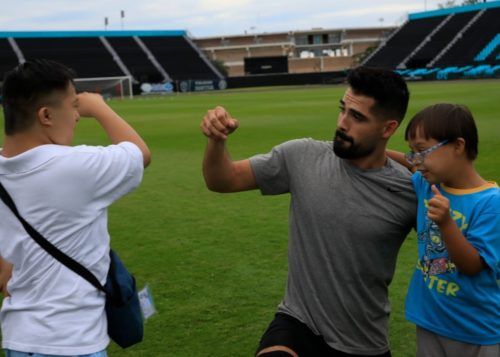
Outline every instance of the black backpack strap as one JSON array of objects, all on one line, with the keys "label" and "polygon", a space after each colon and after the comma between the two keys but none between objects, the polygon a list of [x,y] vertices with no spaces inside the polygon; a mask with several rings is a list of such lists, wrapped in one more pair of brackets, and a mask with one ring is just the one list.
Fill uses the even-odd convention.
[{"label": "black backpack strap", "polygon": [[0,181],[0,196],[3,202],[10,208],[13,213],[20,221],[27,232],[40,246],[57,260],[71,270],[82,277],[99,290],[105,292],[104,288],[97,278],[86,268],[78,262],[65,254],[56,247],[45,238],[26,221],[20,214],[11,197]]}]

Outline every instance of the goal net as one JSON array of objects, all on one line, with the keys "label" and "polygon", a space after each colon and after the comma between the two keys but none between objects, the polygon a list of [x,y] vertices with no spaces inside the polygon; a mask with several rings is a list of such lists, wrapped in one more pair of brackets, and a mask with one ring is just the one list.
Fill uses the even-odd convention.
[{"label": "goal net", "polygon": [[74,80],[75,85],[77,92],[92,92],[101,94],[105,98],[133,98],[132,85],[132,77],[126,76],[121,77],[110,77],[88,78],[79,78]]}]

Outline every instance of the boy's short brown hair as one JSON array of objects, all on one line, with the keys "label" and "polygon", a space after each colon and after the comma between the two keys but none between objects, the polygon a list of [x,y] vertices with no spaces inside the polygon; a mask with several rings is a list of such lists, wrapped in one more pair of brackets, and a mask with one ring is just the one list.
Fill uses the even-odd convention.
[{"label": "boy's short brown hair", "polygon": [[34,124],[35,118],[35,114],[39,106],[45,105],[51,94],[58,91],[65,91],[72,82],[75,76],[75,72],[62,64],[54,61],[42,59],[38,59],[31,61],[27,61],[19,65],[5,75],[2,90],[4,119],[4,130],[6,135],[12,135],[24,131]]},{"label": "boy's short brown hair", "polygon": [[405,132],[405,141],[416,137],[418,131],[427,139],[434,139],[438,141],[448,140],[450,143],[460,138],[465,139],[465,149],[468,158],[472,161],[476,159],[478,154],[478,134],[475,122],[471,112],[466,106],[462,105],[446,103],[439,103],[425,108],[416,114],[410,121]]}]

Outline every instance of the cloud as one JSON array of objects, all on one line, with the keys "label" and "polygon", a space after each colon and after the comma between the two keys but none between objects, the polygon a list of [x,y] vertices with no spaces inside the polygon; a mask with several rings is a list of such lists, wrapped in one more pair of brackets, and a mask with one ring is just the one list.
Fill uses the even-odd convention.
[{"label": "cloud", "polygon": [[199,0],[199,10],[209,12],[225,12],[240,11],[244,10],[249,7],[251,7],[253,2],[250,0]]},{"label": "cloud", "polygon": [[67,30],[98,30],[104,28],[104,16],[109,18],[109,30],[119,30],[121,26],[120,10],[125,10],[124,29],[187,29],[196,37],[238,34],[251,29],[255,32],[287,31],[300,29],[305,30],[315,27],[331,28],[376,26],[380,25],[379,19],[384,18],[384,24],[393,25],[396,21],[409,12],[422,11],[426,2],[429,9],[436,7],[440,0],[410,0],[406,1],[396,0],[379,0],[375,3],[368,0],[272,0],[140,0],[89,0],[85,1],[51,0],[2,0],[2,7],[0,13],[0,31]]},{"label": "cloud", "polygon": [[377,14],[379,16],[383,16],[389,14],[400,14],[410,12],[416,12],[421,10],[419,5],[415,4],[391,4],[393,5],[377,6],[368,7],[360,8],[356,8],[345,10],[331,12],[321,13],[314,16],[317,18],[326,18],[347,17],[354,18],[360,16]]}]

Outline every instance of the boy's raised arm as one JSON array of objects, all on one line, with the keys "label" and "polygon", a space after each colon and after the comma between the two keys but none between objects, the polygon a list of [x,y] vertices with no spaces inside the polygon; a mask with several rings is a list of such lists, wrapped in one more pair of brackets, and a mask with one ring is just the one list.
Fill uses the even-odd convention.
[{"label": "boy's raised arm", "polygon": [[398,151],[390,150],[386,150],[386,155],[393,160],[404,166],[410,170],[410,171],[415,172],[416,170],[415,166],[410,164],[406,159],[404,153]]},{"label": "boy's raised arm", "polygon": [[131,142],[138,146],[143,155],[144,168],[150,164],[151,158],[151,154],[147,145],[141,137],[132,126],[131,126],[108,106],[103,99],[101,95],[93,93],[82,93],[77,96],[79,101],[78,108],[79,114],[84,117],[94,117],[104,129],[112,143],[115,144],[126,141]]}]

